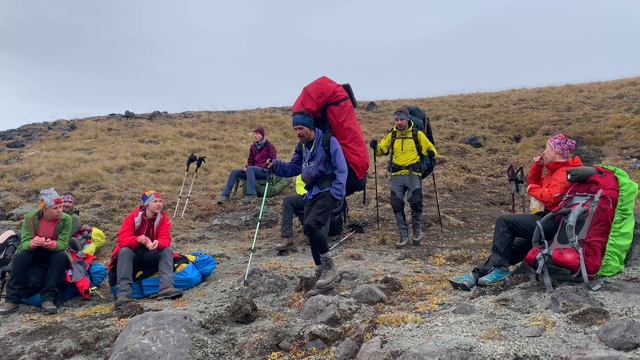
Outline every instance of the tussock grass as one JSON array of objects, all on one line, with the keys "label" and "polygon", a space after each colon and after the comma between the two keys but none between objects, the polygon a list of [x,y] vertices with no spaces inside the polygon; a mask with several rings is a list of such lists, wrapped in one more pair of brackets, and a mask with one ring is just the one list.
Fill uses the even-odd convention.
[{"label": "tussock grass", "polygon": [[[601,152],[601,162],[627,169],[632,179],[640,181],[640,169],[628,169],[629,158],[640,157],[640,77],[613,81],[494,92],[444,96],[420,99],[376,100],[377,110],[365,111],[366,100],[356,110],[367,142],[373,138],[381,139],[393,126],[392,115],[394,109],[405,104],[417,105],[426,110],[431,119],[438,151],[450,161],[436,170],[439,201],[445,229],[444,235],[440,234],[430,179],[423,181],[427,254],[436,262],[450,265],[457,256],[466,261],[478,260],[470,254],[441,254],[442,238],[453,239],[472,249],[487,245],[476,239],[479,233],[485,233],[497,215],[508,211],[509,198],[505,170],[509,161],[528,165],[533,157],[540,153],[547,138],[554,133],[562,132]],[[54,129],[22,149],[6,149],[7,140],[0,141],[0,176],[3,180],[2,188],[15,196],[3,199],[0,208],[6,212],[25,202],[35,202],[40,189],[53,186],[60,193],[72,191],[76,194],[79,208],[86,214],[95,209],[98,219],[93,219],[112,241],[123,217],[139,203],[140,194],[146,189],[156,189],[164,195],[166,212],[173,212],[185,174],[187,157],[192,153],[206,158],[195,179],[185,218],[173,222],[176,234],[197,228],[212,216],[228,211],[231,207],[214,205],[231,169],[245,165],[252,138],[251,133],[258,126],[265,127],[267,139],[276,145],[279,159],[289,160],[297,140],[291,128],[290,108],[267,108],[227,112],[192,112],[162,116],[153,120],[141,118],[121,120],[106,116],[74,121],[78,129],[67,133]],[[360,196],[356,195],[350,203],[350,213],[353,219],[369,219],[366,236],[357,235],[347,241],[366,246],[390,245],[398,240],[389,199],[389,177],[385,169],[389,157],[376,158],[378,199],[381,228],[375,231],[375,190],[373,158],[370,169],[366,205],[362,205]],[[479,136],[485,146],[475,149],[461,142],[472,133]],[[193,177],[195,164],[191,164],[182,199],[183,205]],[[254,233],[250,231],[237,237],[250,239]],[[363,265],[375,268],[364,254]],[[228,245],[246,251],[240,243]],[[36,125],[27,125],[25,129],[35,129]],[[478,224],[485,224],[485,228],[477,229]]]}]

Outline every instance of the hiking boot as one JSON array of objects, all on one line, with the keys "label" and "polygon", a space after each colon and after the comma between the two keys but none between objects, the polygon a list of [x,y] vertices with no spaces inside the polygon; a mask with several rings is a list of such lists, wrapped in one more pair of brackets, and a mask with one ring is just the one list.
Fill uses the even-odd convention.
[{"label": "hiking boot", "polygon": [[421,230],[414,230],[413,235],[413,245],[415,246],[419,246],[421,245],[421,241],[422,235]]},{"label": "hiking boot", "polygon": [[492,269],[490,273],[485,276],[480,278],[477,283],[480,286],[487,286],[496,285],[500,283],[506,279],[510,274],[510,270],[507,268],[499,267]]},{"label": "hiking boot", "polygon": [[453,277],[448,280],[451,285],[454,289],[459,290],[471,291],[472,288],[476,286],[476,281],[474,276],[470,273],[464,274],[459,276]]},{"label": "hiking boot", "polygon": [[333,285],[329,287],[322,289],[315,287],[311,290],[305,293],[304,296],[307,299],[316,295],[324,294],[326,295],[330,295],[332,294],[334,289]]},{"label": "hiking boot", "polygon": [[249,203],[254,199],[256,198],[256,195],[247,195],[239,201],[245,203]]},{"label": "hiking boot", "polygon": [[171,300],[179,298],[183,296],[183,290],[174,288],[175,287],[169,287],[162,290],[158,293],[157,300],[171,299]]},{"label": "hiking boot", "polygon": [[325,260],[321,259],[322,265],[322,269],[320,277],[316,282],[315,287],[319,289],[326,289],[333,286],[334,281],[338,276],[338,270],[331,258]]},{"label": "hiking boot", "polygon": [[19,304],[16,304],[8,302],[5,302],[0,305],[0,315],[7,315],[19,309]]},{"label": "hiking boot", "polygon": [[276,250],[284,250],[288,248],[292,243],[293,245],[293,238],[281,238],[281,240],[275,247]]},{"label": "hiking boot", "polygon": [[124,305],[128,303],[131,299],[130,297],[126,296],[118,296],[115,301],[114,303],[115,307],[119,307]]},{"label": "hiking boot", "polygon": [[227,202],[229,200],[229,196],[225,196],[223,195],[218,201],[217,203],[219,204],[223,204]]},{"label": "hiking boot", "polygon": [[318,278],[321,276],[322,272],[322,267],[323,269],[322,265],[317,265],[315,268],[315,277]]},{"label": "hiking boot", "polygon": [[407,244],[409,240],[408,236],[403,236],[405,237],[400,237],[400,239],[396,244],[396,248],[400,249],[407,245]]},{"label": "hiking boot", "polygon": [[56,314],[58,310],[54,303],[51,301],[44,301],[41,306],[44,312],[48,314]]}]

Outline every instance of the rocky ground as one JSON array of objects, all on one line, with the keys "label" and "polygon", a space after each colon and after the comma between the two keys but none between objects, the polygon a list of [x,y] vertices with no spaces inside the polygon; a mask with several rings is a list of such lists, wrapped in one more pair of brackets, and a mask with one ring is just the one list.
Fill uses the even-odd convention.
[{"label": "rocky ground", "polygon": [[[57,316],[45,316],[36,308],[22,304],[20,311],[0,319],[3,335],[0,339],[4,359],[266,359],[308,358],[327,359],[611,359],[640,358],[640,307],[640,270],[637,252],[631,255],[632,264],[616,277],[596,280],[604,288],[597,292],[588,291],[582,284],[558,284],[556,292],[551,294],[521,267],[504,285],[467,292],[451,290],[446,280],[449,276],[466,271],[485,254],[489,244],[491,211],[478,217],[455,212],[449,204],[442,207],[445,232],[440,233],[437,212],[426,214],[426,239],[423,246],[394,249],[395,235],[387,204],[382,204],[381,230],[377,231],[373,205],[350,204],[352,220],[367,217],[370,221],[363,234],[355,234],[333,250],[341,275],[334,293],[305,300],[301,295],[313,285],[313,266],[305,240],[300,233],[296,238],[296,250],[279,257],[271,247],[277,242],[279,198],[267,199],[246,287],[243,283],[259,209],[258,201],[248,205],[232,202],[225,204],[218,214],[206,219],[209,225],[187,231],[179,220],[175,220],[176,247],[182,251],[200,250],[213,255],[218,263],[213,275],[176,301],[137,300],[122,308],[114,309],[110,292],[104,283],[100,288],[106,300],[94,295],[88,300],[70,299]],[[8,219],[1,225],[8,227],[18,223]],[[450,198],[443,190],[440,201]]]}]

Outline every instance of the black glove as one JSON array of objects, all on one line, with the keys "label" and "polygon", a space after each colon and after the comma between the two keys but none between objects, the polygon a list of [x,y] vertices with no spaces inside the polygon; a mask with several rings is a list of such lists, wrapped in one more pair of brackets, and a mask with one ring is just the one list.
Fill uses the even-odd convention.
[{"label": "black glove", "polygon": [[427,154],[429,159],[433,161],[434,157],[435,157],[435,153],[434,151],[429,149],[428,151],[427,149]]},{"label": "black glove", "polygon": [[376,139],[372,139],[369,145],[373,150],[377,150],[378,142]]}]

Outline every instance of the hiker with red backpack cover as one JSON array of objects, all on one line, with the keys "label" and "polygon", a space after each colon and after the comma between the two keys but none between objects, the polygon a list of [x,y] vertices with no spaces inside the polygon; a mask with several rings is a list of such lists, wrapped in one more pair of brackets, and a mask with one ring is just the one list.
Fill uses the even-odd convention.
[{"label": "hiker with red backpack cover", "polygon": [[289,162],[273,159],[268,160],[266,165],[275,175],[285,177],[293,177],[301,174],[308,191],[304,197],[305,202],[304,211],[304,232],[310,240],[312,256],[316,267],[322,265],[320,276],[312,290],[304,295],[308,297],[332,291],[335,280],[338,276],[338,270],[329,251],[327,232],[323,229],[330,220],[332,211],[337,203],[343,200],[346,195],[346,184],[348,173],[348,166],[341,146],[336,137],[330,137],[329,154],[326,153],[322,143],[326,134],[314,125],[314,119],[305,111],[293,113],[292,120],[293,128],[299,141]]},{"label": "hiker with red backpack cover", "polygon": [[[532,247],[532,240],[538,221],[562,202],[564,194],[569,190],[570,184],[567,180],[567,170],[582,165],[581,160],[576,156],[570,157],[575,148],[576,142],[562,134],[557,134],[548,139],[545,150],[541,155],[534,157],[527,178],[527,193],[539,201],[545,206],[544,211],[533,214],[511,214],[501,215],[496,221],[491,254],[485,262],[479,264],[470,273],[450,278],[449,281],[454,289],[470,291],[475,285],[484,286],[496,285],[505,280],[510,274],[509,265],[514,265],[522,261]],[[558,225],[558,220],[554,218],[544,224],[544,232],[550,234],[556,232]],[[545,168],[547,173],[542,175]]]}]

